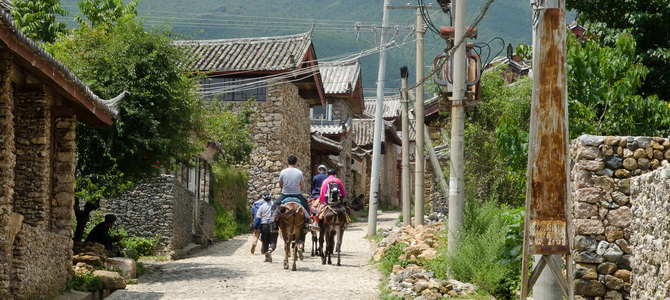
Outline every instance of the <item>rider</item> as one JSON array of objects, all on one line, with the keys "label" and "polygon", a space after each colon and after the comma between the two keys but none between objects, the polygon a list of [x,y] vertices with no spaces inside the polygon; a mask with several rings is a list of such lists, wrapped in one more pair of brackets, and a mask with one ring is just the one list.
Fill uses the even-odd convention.
[{"label": "rider", "polygon": [[279,181],[280,188],[282,189],[282,193],[274,203],[274,207],[275,209],[279,207],[284,199],[288,197],[294,197],[299,199],[304,209],[305,216],[307,223],[310,221],[309,216],[310,218],[309,208],[307,200],[301,193],[304,184],[303,173],[295,167],[298,159],[295,155],[291,154],[287,158],[288,167],[284,169],[280,172]]},{"label": "rider", "polygon": [[[322,203],[327,204],[327,197],[329,190],[329,184],[334,183],[339,185],[339,190],[341,199],[345,198],[345,190],[343,185],[341,181],[337,176],[336,170],[331,169],[326,173],[329,175],[323,182],[320,191],[319,199]],[[328,199],[331,200],[333,199]]]},{"label": "rider", "polygon": [[269,253],[272,253],[276,247],[276,245],[278,234],[277,232],[272,232],[270,227],[274,220],[274,209],[272,208],[272,204],[270,195],[265,191],[261,200],[263,201],[261,205],[255,215],[254,228],[260,228],[262,245],[261,252],[262,254],[266,254],[266,261],[270,261],[268,259]]},{"label": "rider", "polygon": [[323,182],[328,176],[326,173],[327,169],[325,165],[321,165],[317,167],[317,172],[318,170],[319,174],[315,175],[312,180],[312,188],[311,197],[314,198],[318,198],[320,194],[321,186]]}]

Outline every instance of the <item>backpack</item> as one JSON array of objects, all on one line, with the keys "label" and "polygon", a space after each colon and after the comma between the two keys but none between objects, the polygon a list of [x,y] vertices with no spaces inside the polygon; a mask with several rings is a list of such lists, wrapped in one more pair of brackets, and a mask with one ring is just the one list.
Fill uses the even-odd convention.
[{"label": "backpack", "polygon": [[328,185],[328,189],[326,195],[327,200],[328,204],[333,204],[337,203],[341,200],[340,197],[340,184],[337,182],[329,182]]}]

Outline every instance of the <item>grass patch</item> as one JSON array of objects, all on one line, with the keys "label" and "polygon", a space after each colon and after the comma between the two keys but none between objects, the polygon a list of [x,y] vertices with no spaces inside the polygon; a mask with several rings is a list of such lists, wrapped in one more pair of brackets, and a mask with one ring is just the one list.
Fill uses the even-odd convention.
[{"label": "grass patch", "polygon": [[66,287],[67,290],[74,290],[86,292],[94,292],[102,289],[102,282],[100,278],[96,276],[92,275],[92,273],[84,273],[79,275],[75,275],[71,280],[67,282]]}]

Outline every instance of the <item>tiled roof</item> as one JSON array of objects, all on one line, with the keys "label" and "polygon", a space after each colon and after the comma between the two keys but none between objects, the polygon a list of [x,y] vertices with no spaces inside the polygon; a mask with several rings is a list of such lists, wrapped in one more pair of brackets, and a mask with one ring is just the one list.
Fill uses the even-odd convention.
[{"label": "tiled roof", "polygon": [[[115,98],[107,100],[102,99],[95,94],[63,64],[57,60],[36,43],[21,33],[14,23],[13,18],[7,11],[0,10],[0,30],[4,31],[8,34],[3,34],[0,43],[5,48],[9,48],[11,51],[28,50],[15,56],[21,56],[30,62],[30,66],[38,72],[42,72],[45,77],[52,84],[61,86],[65,92],[63,95],[67,98],[82,105],[83,109],[95,115],[87,120],[93,121],[97,118],[102,117],[106,119],[108,117],[113,119],[118,113],[116,107],[121,99],[128,93],[124,92]],[[5,8],[13,2],[6,0],[0,0],[0,7]]]},{"label": "tiled roof", "polygon": [[[400,95],[384,96],[384,106],[383,119],[393,119],[400,118],[402,110],[402,105]],[[375,117],[376,112],[376,105],[377,97],[366,97],[364,100],[365,107],[364,114]]]},{"label": "tiled roof", "polygon": [[11,0],[0,0],[0,9],[4,11],[9,12],[13,6],[13,1]]},{"label": "tiled roof", "polygon": [[[368,146],[372,145],[374,138],[374,119],[354,119],[353,123],[354,143],[359,146]],[[393,134],[396,134],[392,122],[388,121],[384,121],[384,130],[393,130]],[[382,137],[382,141],[384,140],[386,135],[384,134]]]},{"label": "tiled roof", "polygon": [[296,35],[269,37],[208,40],[187,40],[175,41],[174,45],[193,48],[188,52],[194,54],[191,69],[199,71],[274,71],[289,70],[298,66],[304,59],[312,43],[312,31]]},{"label": "tiled roof", "polygon": [[351,130],[352,126],[352,119],[350,116],[345,122],[337,121],[330,121],[312,120],[311,128],[311,132],[316,133],[323,135],[340,135],[345,134]]},{"label": "tiled roof", "polygon": [[335,152],[341,152],[342,148],[341,143],[338,142],[318,134],[312,133],[314,134],[311,134],[312,143],[316,143],[321,145]]},{"label": "tiled roof", "polygon": [[358,60],[350,60],[348,61],[341,61],[322,63],[319,65],[326,94],[346,94],[351,93],[356,86],[360,72],[360,64]]}]

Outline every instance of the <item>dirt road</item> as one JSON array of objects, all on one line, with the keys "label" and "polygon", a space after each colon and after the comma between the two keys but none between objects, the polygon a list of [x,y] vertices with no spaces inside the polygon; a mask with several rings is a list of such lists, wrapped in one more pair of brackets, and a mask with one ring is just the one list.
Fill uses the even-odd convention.
[{"label": "dirt road", "polygon": [[[310,248],[308,243],[304,261],[298,261],[297,271],[283,270],[283,243],[280,236],[278,249],[273,253],[273,263],[263,263],[264,255],[250,253],[250,235],[239,236],[225,242],[218,243],[197,253],[192,257],[170,262],[157,263],[154,273],[139,278],[140,284],[128,285],[126,290],[117,290],[108,299],[116,300],[127,299],[327,299],[377,299],[379,294],[378,286],[380,281],[380,276],[374,266],[368,265],[375,245],[371,240],[364,238],[367,233],[367,222],[355,222],[350,224],[344,235],[341,258],[342,266],[322,265],[320,257],[310,257],[307,252]],[[397,218],[398,212],[386,212],[379,215],[377,228],[391,228]]]}]

